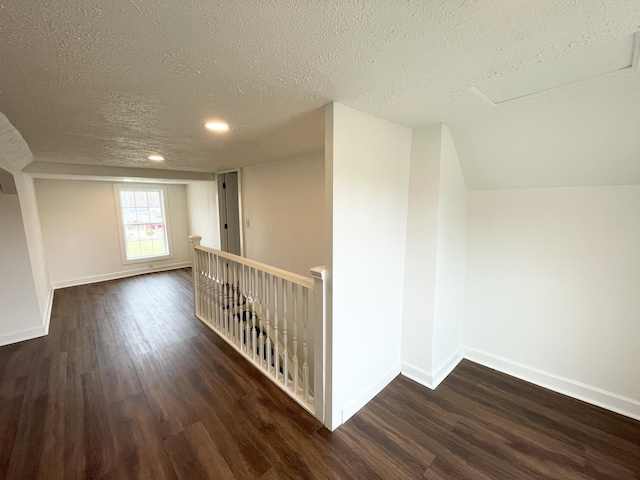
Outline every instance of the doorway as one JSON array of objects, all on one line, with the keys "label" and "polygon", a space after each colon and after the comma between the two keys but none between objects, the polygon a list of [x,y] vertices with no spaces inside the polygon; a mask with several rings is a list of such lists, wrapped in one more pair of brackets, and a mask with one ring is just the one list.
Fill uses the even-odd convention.
[{"label": "doorway", "polygon": [[219,207],[221,250],[240,256],[242,255],[240,221],[240,208],[238,172],[236,171],[217,174]]}]

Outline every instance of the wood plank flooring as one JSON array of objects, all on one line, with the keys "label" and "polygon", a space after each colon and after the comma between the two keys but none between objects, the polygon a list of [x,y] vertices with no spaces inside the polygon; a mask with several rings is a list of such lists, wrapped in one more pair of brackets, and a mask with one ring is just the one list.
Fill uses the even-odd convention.
[{"label": "wood plank flooring", "polygon": [[56,290],[49,336],[0,348],[0,478],[13,479],[295,479],[306,478],[333,479],[605,479],[612,480],[640,479],[640,423],[546,390],[465,361],[433,392],[401,376],[336,432],[327,431],[225,343],[193,317],[189,269]]}]

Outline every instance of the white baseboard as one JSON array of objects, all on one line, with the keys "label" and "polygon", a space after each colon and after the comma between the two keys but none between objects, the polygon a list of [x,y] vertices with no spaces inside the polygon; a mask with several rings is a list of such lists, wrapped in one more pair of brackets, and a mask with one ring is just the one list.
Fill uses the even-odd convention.
[{"label": "white baseboard", "polygon": [[363,407],[387,386],[397,375],[401,373],[401,365],[398,363],[375,382],[355,399],[343,407],[342,412],[342,419],[341,423],[343,424]]},{"label": "white baseboard", "polygon": [[462,351],[459,350],[455,352],[446,360],[439,366],[435,369],[435,373],[433,375],[433,388],[435,389],[455,368],[463,359]]},{"label": "white baseboard", "polygon": [[465,347],[463,352],[466,359],[520,379],[606,409],[635,419],[640,420],[640,401],[626,397],[589,385],[518,363],[509,359],[471,348]]},{"label": "white baseboard", "polygon": [[109,273],[67,280],[55,283],[53,288],[57,289],[70,287],[89,284],[118,279],[149,273],[184,268],[192,266],[191,262],[182,262],[163,265],[158,265],[150,268],[146,266],[142,268]]},{"label": "white baseboard", "polygon": [[421,368],[407,362],[402,362],[401,371],[402,375],[406,376],[416,382],[433,390],[451,373],[463,358],[461,351],[458,351],[453,354],[435,370],[435,373],[431,373]]},{"label": "white baseboard", "polygon": [[420,384],[433,390],[433,378],[431,374],[425,370],[407,362],[401,362],[401,374],[406,377]]},{"label": "white baseboard", "polygon": [[13,332],[0,336],[0,346],[2,346],[24,341],[29,340],[36,338],[41,337],[47,334],[46,326],[38,326]]},{"label": "white baseboard", "polygon": [[42,319],[42,326],[33,327],[1,335],[0,336],[0,346],[2,346],[29,340],[47,335],[49,328],[53,301],[54,289],[50,288],[47,300],[46,310]]}]

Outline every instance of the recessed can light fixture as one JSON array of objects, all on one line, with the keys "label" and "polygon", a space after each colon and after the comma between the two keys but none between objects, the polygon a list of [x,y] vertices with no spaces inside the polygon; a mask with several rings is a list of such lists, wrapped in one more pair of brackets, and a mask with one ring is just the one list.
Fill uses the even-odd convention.
[{"label": "recessed can light fixture", "polygon": [[154,154],[149,156],[148,159],[152,161],[163,161],[165,160],[163,156]]},{"label": "recessed can light fixture", "polygon": [[206,123],[205,122],[205,127],[210,130],[220,132],[229,130],[229,126],[227,123],[219,121],[211,121]]}]

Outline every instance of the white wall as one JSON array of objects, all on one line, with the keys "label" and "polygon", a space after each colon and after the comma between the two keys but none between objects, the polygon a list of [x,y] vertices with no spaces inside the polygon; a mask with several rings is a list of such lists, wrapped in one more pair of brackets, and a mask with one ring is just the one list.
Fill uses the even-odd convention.
[{"label": "white wall", "polygon": [[466,257],[467,205],[467,190],[454,143],[446,126],[439,124],[415,131],[413,136],[411,156],[411,174],[409,198],[409,219],[407,227],[407,254],[405,260],[405,281],[402,332],[402,373],[407,376],[431,388],[435,388],[457,364],[462,358],[462,338]]},{"label": "white wall", "polygon": [[326,111],[333,118],[327,135],[332,135],[332,147],[327,153],[332,183],[332,209],[328,216],[333,219],[332,250],[329,267],[332,286],[331,337],[332,389],[330,424],[334,428],[345,421],[389,383],[400,371],[400,355],[403,289],[411,140],[412,130],[334,102]]},{"label": "white wall", "polygon": [[[33,179],[22,173],[22,169],[32,162],[33,158],[25,141],[4,115],[0,113],[0,167],[12,174],[16,185],[17,197],[13,200],[6,198],[5,207],[0,217],[0,229],[17,229],[14,236],[10,232],[4,232],[5,237],[0,244],[0,255],[3,259],[3,271],[10,279],[14,274],[13,267],[19,263],[23,267],[29,268],[19,273],[15,283],[5,285],[2,289],[8,305],[6,317],[0,313],[0,344],[24,340],[47,334],[53,295],[45,260],[41,230]],[[14,201],[18,205],[20,218],[16,218]],[[10,320],[9,315],[13,318],[19,318],[19,325]],[[20,304],[13,303],[12,299],[20,299]],[[9,268],[13,268],[4,272],[4,267]]]},{"label": "white wall", "polygon": [[48,327],[53,299],[53,292],[44,250],[43,237],[34,181],[31,177],[21,172],[14,172],[14,178],[19,199],[29,255],[39,308],[45,331],[48,331]]},{"label": "white wall", "polygon": [[43,325],[33,278],[26,238],[20,207],[17,195],[8,195],[0,194],[0,303],[0,346],[44,334]]},{"label": "white wall", "polygon": [[469,228],[464,341],[466,357],[547,387],[640,418],[640,234],[640,186],[621,186],[483,191],[469,192]]},{"label": "white wall", "polygon": [[441,146],[441,124],[414,131],[412,137],[407,230],[403,306],[402,341],[402,350],[403,372],[416,379],[424,374],[430,375],[432,370],[433,330],[435,300],[439,187]]},{"label": "white wall", "polygon": [[149,267],[147,262],[123,265],[121,258],[117,224],[115,197],[112,182],[65,180],[40,180],[35,181],[44,241],[45,253],[53,286],[58,287],[94,282],[188,264],[190,260],[190,252],[186,192],[185,185],[168,185],[168,199],[173,245],[173,258],[165,260],[150,260],[154,267]]},{"label": "white wall", "polygon": [[310,154],[283,159],[242,169],[242,210],[244,225],[244,247],[245,257],[306,276],[310,276],[308,269],[325,264],[324,207],[324,151],[318,151]]},{"label": "white wall", "polygon": [[442,132],[440,174],[440,187],[438,193],[438,212],[436,278],[436,288],[435,293],[432,373],[435,387],[462,358],[462,336],[464,311],[467,235],[467,189],[453,140],[446,125],[442,125]]},{"label": "white wall", "polygon": [[219,215],[217,195],[217,186],[216,182],[193,182],[186,185],[189,227],[189,235],[198,235],[202,236],[201,245],[217,249],[220,249]]}]

